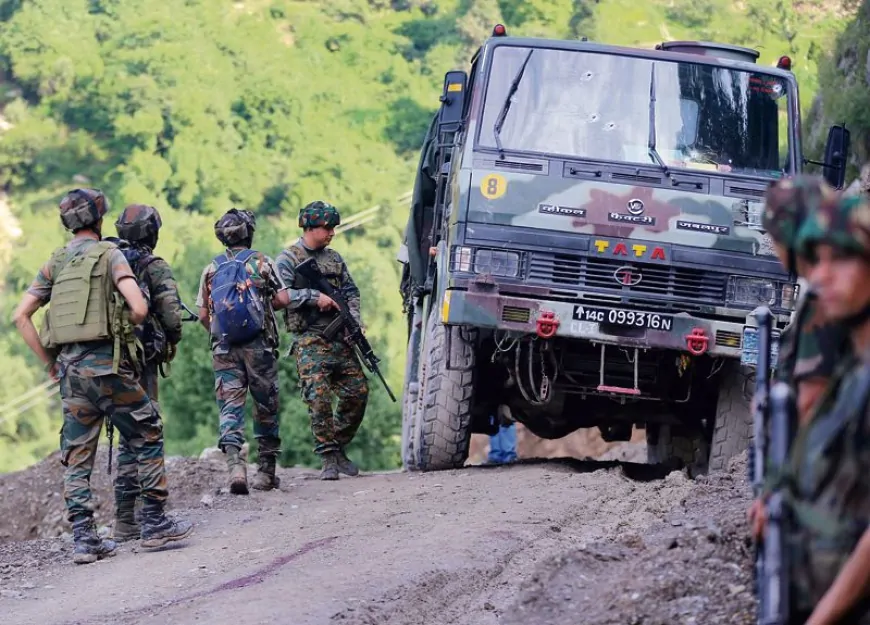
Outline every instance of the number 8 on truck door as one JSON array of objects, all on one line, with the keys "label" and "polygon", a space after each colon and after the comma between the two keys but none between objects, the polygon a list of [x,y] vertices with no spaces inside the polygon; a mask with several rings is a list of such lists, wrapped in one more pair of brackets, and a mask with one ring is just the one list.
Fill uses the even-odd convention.
[{"label": "number 8 on truck door", "polygon": [[496,174],[490,174],[481,179],[480,189],[483,196],[490,200],[497,199],[504,195],[506,191],[507,183],[503,176]]}]

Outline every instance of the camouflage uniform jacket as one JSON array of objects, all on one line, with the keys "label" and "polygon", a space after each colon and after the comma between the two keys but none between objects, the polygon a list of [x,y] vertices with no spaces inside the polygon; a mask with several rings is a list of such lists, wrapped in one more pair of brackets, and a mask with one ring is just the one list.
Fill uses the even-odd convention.
[{"label": "camouflage uniform jacket", "polygon": [[789,542],[791,578],[795,594],[798,609],[811,609],[831,586],[870,523],[870,482],[866,477],[870,472],[870,364],[853,356],[841,361],[813,419],[799,430],[791,450],[785,485],[785,500],[794,523]]},{"label": "camouflage uniform jacket", "polygon": [[139,282],[147,290],[150,300],[149,317],[144,324],[157,323],[161,326],[154,332],[146,332],[146,342],[152,334],[165,334],[164,345],[144,345],[146,358],[150,359],[155,350],[161,352],[157,355],[156,362],[165,362],[168,345],[178,344],[182,337],[182,320],[180,300],[177,283],[174,278],[171,269],[166,261],[152,253],[149,247],[132,245],[123,240],[122,244],[131,247],[139,261],[131,264]]},{"label": "camouflage uniform jacket", "polygon": [[[273,260],[261,252],[255,252],[245,264],[252,281],[262,296],[266,317],[264,339],[267,347],[274,349],[279,346],[279,338],[275,313],[270,302],[276,293],[286,288],[276,268]],[[213,307],[210,296],[210,281],[217,268],[217,264],[214,259],[202,271],[196,303],[197,308],[207,308],[210,320],[213,313]],[[213,354],[224,354],[230,352],[230,347],[220,344],[212,335],[211,344]],[[236,246],[227,249],[226,254],[230,256],[247,248]]]},{"label": "camouflage uniform jacket", "polygon": [[182,337],[182,317],[178,287],[168,263],[161,258],[157,257],[147,265],[143,277],[149,289],[151,297],[151,311],[159,322],[165,332],[168,343],[176,344],[180,342]]},{"label": "camouflage uniform jacket", "polygon": [[[72,369],[76,375],[83,377],[96,377],[113,374],[113,366],[114,344],[111,340],[63,345],[57,361],[66,368]],[[58,249],[40,269],[27,292],[38,299],[42,305],[49,304],[54,278],[66,263],[77,255],[86,253],[89,248],[99,242],[96,238],[75,238],[63,248]],[[109,264],[115,284],[127,277],[136,278],[127,261],[118,248],[109,250]],[[120,363],[124,371],[133,374],[129,363],[124,357]]]},{"label": "camouflage uniform jacket", "polygon": [[288,332],[299,334],[308,331],[316,331],[324,329],[337,315],[336,311],[321,312],[316,305],[320,292],[309,284],[306,279],[296,274],[295,267],[309,257],[313,257],[321,272],[329,283],[342,294],[354,319],[360,324],[360,293],[351,276],[344,261],[338,252],[328,247],[318,250],[313,250],[306,247],[301,238],[280,253],[277,258],[277,267],[283,282],[288,285],[290,296],[290,303],[285,312],[285,322]]}]

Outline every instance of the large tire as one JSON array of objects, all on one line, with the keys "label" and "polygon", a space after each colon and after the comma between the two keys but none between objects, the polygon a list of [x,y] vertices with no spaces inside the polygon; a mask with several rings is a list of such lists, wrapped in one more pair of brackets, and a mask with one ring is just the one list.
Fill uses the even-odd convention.
[{"label": "large tire", "polygon": [[751,381],[741,370],[739,363],[733,362],[728,364],[721,374],[715,421],[713,430],[709,463],[710,471],[722,471],[726,469],[730,459],[748,448],[751,439],[753,421],[751,407]]},{"label": "large tire", "polygon": [[[429,318],[421,357],[420,378],[420,392],[422,401],[418,405],[414,419],[413,453],[418,469],[424,471],[451,469],[463,466],[468,456],[471,433],[471,408],[473,388],[474,356],[474,346],[463,338],[458,328],[447,328],[438,321],[437,315],[434,311]],[[457,368],[447,370],[447,350],[446,333],[449,329],[451,333],[452,365]]]},{"label": "large tire", "polygon": [[[651,464],[668,464],[682,467],[694,464],[698,458],[698,439],[688,436],[683,436],[673,433],[673,426],[666,424],[656,425],[647,423],[646,432],[646,448],[647,462]],[[658,433],[654,434],[656,428]]]},{"label": "large tire", "polygon": [[419,390],[420,338],[421,332],[418,326],[419,309],[412,312],[412,319],[409,323],[409,337],[406,358],[406,365],[404,387],[402,402],[402,432],[401,449],[402,465],[405,470],[413,471],[418,469],[414,448],[415,419],[419,402]]}]

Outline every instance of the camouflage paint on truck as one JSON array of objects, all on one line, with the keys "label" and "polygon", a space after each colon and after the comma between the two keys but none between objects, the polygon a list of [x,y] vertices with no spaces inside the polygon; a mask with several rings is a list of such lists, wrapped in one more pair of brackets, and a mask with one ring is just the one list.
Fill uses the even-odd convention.
[{"label": "camouflage paint on truck", "polygon": [[[538,175],[474,167],[465,200],[460,199],[460,207],[464,208],[457,218],[474,223],[483,223],[653,241],[753,255],[773,255],[770,240],[759,228],[764,185],[749,184],[753,198],[737,196],[734,189],[746,190],[747,185],[734,181],[713,180],[700,176],[680,176],[686,187],[700,185],[703,190],[693,192],[623,184],[611,181],[593,182],[582,179],[579,172],[589,168],[565,163],[562,171]],[[644,173],[645,178],[658,179],[657,175]],[[755,229],[745,225],[753,220]]]}]

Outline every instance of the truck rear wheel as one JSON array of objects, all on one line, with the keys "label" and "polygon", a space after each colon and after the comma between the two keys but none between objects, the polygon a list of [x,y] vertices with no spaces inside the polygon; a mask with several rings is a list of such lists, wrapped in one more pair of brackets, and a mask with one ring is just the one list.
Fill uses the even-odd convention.
[{"label": "truck rear wheel", "polygon": [[[471,407],[473,388],[474,346],[462,336],[459,328],[443,326],[438,320],[434,311],[429,317],[427,331],[420,358],[422,362],[419,391],[422,395],[414,417],[413,453],[418,469],[425,471],[457,468],[463,465],[468,456],[471,433]],[[453,354],[447,354],[447,331],[451,332],[450,348]],[[448,358],[455,369],[447,370]]]},{"label": "truck rear wheel", "polygon": [[647,452],[647,462],[651,464],[664,464],[682,468],[686,466],[690,468],[690,473],[695,475],[704,471],[706,463],[706,445],[704,445],[703,435],[691,436],[679,433],[671,424],[648,424],[646,428]]},{"label": "truck rear wheel", "polygon": [[746,386],[752,382],[742,373],[738,362],[727,363],[721,374],[715,421],[712,437],[709,465],[711,471],[720,471],[725,470],[730,459],[748,448],[751,438],[753,418],[751,408],[751,387]]}]

